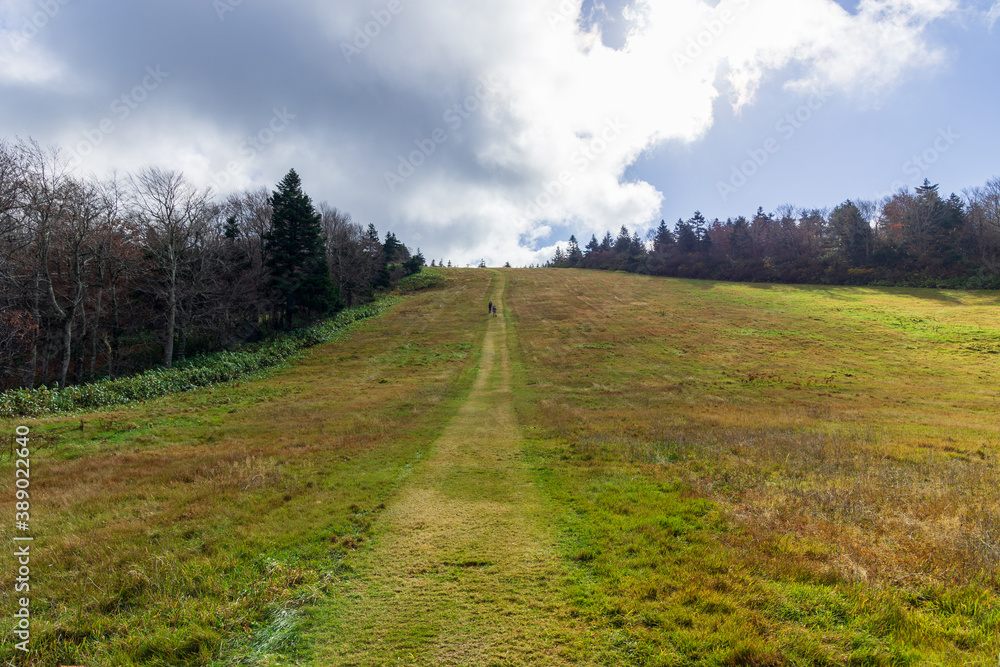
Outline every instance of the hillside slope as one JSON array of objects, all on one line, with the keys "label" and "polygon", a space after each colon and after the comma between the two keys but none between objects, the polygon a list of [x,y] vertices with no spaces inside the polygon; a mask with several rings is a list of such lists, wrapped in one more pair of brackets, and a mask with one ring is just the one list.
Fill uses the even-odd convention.
[{"label": "hillside slope", "polygon": [[[417,294],[265,380],[215,387],[106,413],[25,421],[33,437],[32,655],[20,664],[153,665],[565,665],[993,665],[1000,650],[1000,511],[996,489],[1000,487],[1000,297],[996,293],[729,284],[569,270],[453,270],[445,287]],[[13,591],[16,561],[0,558],[2,590]],[[2,659],[14,658],[10,630],[4,627]],[[490,298],[500,305],[499,318],[485,316]],[[0,476],[13,480],[13,462],[4,459]],[[0,538],[11,542],[11,521],[0,523]],[[13,494],[7,493],[2,510],[13,518]],[[12,595],[5,596],[4,615],[14,614]]]}]

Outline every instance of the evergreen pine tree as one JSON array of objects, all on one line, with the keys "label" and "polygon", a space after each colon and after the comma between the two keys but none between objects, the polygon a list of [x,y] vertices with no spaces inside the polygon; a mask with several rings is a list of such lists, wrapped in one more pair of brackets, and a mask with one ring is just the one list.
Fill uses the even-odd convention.
[{"label": "evergreen pine tree", "polygon": [[425,264],[425,259],[418,247],[417,253],[406,260],[403,264],[406,276],[413,275],[420,272]]},{"label": "evergreen pine tree", "polygon": [[235,216],[228,216],[223,229],[223,234],[226,239],[232,240],[237,239],[240,235],[240,231],[237,219]]},{"label": "evergreen pine tree", "polygon": [[631,234],[625,225],[622,225],[617,238],[614,243],[614,250],[619,253],[628,254],[631,248],[632,239]]},{"label": "evergreen pine tree", "polygon": [[673,234],[666,225],[664,220],[662,220],[656,230],[654,238],[653,251],[659,253],[665,253],[674,245],[675,241]]},{"label": "evergreen pine tree", "polygon": [[272,209],[271,229],[265,236],[266,263],[271,272],[271,287],[283,298],[286,327],[291,327],[294,315],[301,309],[320,315],[329,314],[343,308],[343,302],[339,290],[333,282],[327,261],[319,214],[315,210],[309,197],[302,191],[300,178],[293,168],[282,180],[270,198]]},{"label": "evergreen pine tree", "polygon": [[679,251],[686,254],[693,253],[698,250],[699,240],[692,224],[679,219],[675,226],[675,235]]},{"label": "evergreen pine tree", "polygon": [[949,263],[962,259],[961,237],[965,221],[965,203],[953,192],[948,199],[943,202],[943,211],[939,222],[937,235],[935,239],[936,252]]},{"label": "evergreen pine tree", "polygon": [[637,231],[632,234],[630,249],[631,254],[638,254],[640,255],[646,253],[646,248],[638,232]]},{"label": "evergreen pine tree", "polygon": [[577,266],[584,256],[574,235],[571,235],[569,242],[567,253],[567,259],[570,266]]},{"label": "evergreen pine tree", "polygon": [[600,244],[599,249],[603,252],[607,252],[611,251],[614,245],[614,240],[611,235],[610,231],[607,231]]},{"label": "evergreen pine tree", "polygon": [[383,245],[383,249],[385,257],[385,261],[390,265],[399,259],[401,254],[400,250],[404,247],[403,245],[392,232],[387,232],[385,242]]},{"label": "evergreen pine tree", "polygon": [[693,217],[686,222],[692,229],[697,240],[697,250],[707,253],[711,246],[711,240],[708,234],[708,229],[706,220],[700,211],[696,211]]},{"label": "evergreen pine tree", "polygon": [[730,248],[733,257],[739,259],[746,259],[751,257],[753,253],[752,246],[752,241],[749,230],[749,224],[744,216],[739,216],[736,220],[731,222],[728,226],[730,227]]}]

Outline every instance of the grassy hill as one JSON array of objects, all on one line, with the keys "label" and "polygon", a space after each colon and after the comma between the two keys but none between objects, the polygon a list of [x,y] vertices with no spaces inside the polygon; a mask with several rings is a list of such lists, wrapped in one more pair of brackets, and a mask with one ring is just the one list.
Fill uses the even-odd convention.
[{"label": "grassy hill", "polygon": [[997,293],[731,284],[571,272],[514,273],[509,288],[519,352],[517,409],[532,438],[527,444],[546,490],[566,508],[560,524],[568,555],[584,565],[593,582],[577,590],[579,605],[593,622],[619,629],[637,664],[993,664],[1000,649],[997,566],[1000,561],[1000,419],[1000,311]]},{"label": "grassy hill", "polygon": [[[22,422],[33,430],[32,654],[17,664],[153,665],[304,664],[994,665],[1000,649],[1000,510],[996,489],[1000,487],[1000,294],[989,292],[740,285],[566,270],[453,270],[445,287],[417,294],[267,379],[208,388],[110,412],[0,423],[4,437]],[[14,558],[0,558],[4,616],[13,614]],[[4,493],[0,539],[12,543],[13,493]],[[6,663],[16,655],[7,623],[0,655]],[[13,481],[13,462],[2,458],[0,478]],[[499,319],[485,317],[488,299],[501,303]]]}]

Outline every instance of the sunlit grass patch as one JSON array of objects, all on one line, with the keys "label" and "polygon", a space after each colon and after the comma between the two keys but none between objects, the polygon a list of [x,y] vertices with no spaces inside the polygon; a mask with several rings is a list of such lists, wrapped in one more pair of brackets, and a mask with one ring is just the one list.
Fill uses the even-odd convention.
[{"label": "sunlit grass patch", "polygon": [[509,293],[517,328],[518,411],[537,439],[531,449],[543,485],[564,509],[565,557],[582,570],[578,598],[595,622],[621,632],[622,646],[633,646],[636,664],[993,664],[1000,649],[998,629],[1000,482],[999,364],[988,351],[988,341],[1000,340],[1000,316],[995,293],[740,285],[568,271],[514,272]]}]

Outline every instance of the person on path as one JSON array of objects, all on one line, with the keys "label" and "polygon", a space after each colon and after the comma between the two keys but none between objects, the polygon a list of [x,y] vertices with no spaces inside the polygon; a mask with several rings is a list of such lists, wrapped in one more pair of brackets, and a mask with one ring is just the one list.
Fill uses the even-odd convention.
[{"label": "person on path", "polygon": [[492,310],[493,317],[497,317],[497,307],[495,306],[491,306]]},{"label": "person on path", "polygon": [[493,305],[492,301],[490,301],[488,307],[488,314],[492,312],[493,310]]}]

